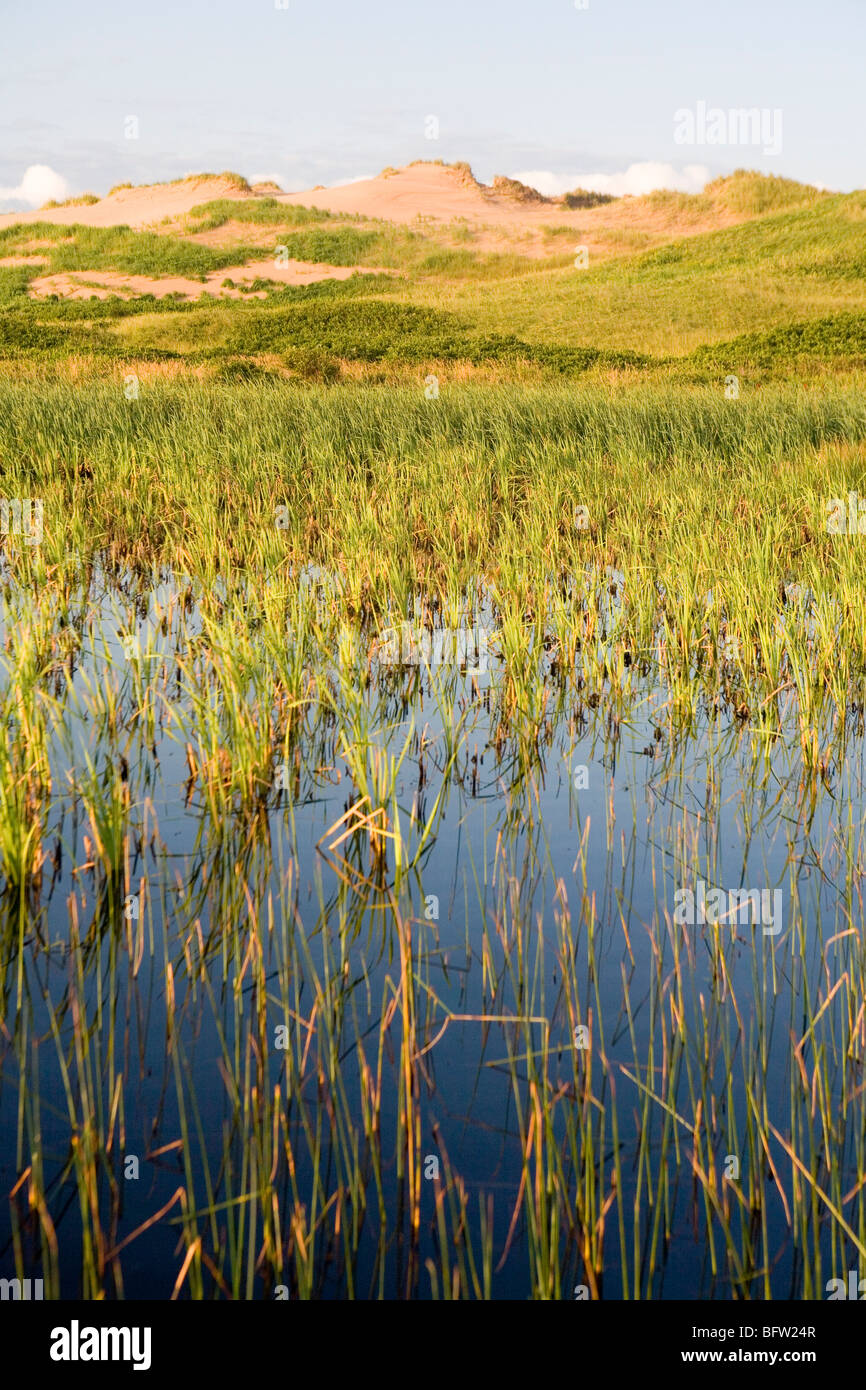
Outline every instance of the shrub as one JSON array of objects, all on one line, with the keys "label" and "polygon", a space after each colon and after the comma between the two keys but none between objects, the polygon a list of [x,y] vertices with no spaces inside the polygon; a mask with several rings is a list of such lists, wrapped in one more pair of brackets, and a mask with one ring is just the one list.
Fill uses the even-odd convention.
[{"label": "shrub", "polygon": [[580,189],[576,189],[563,195],[562,202],[568,209],[586,209],[616,201],[616,197],[612,195]]}]

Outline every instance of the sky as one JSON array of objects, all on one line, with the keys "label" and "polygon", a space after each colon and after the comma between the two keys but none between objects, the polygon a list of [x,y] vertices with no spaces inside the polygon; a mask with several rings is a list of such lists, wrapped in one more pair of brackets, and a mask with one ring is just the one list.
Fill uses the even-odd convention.
[{"label": "sky", "polygon": [[[697,191],[709,179],[739,168],[756,168],[842,191],[864,187],[866,0],[469,0],[148,0],[144,6],[113,0],[0,1],[0,209],[24,208],[87,190],[103,195],[116,182],[146,183],[229,168],[250,178],[273,177],[288,191],[364,178],[415,159],[467,160],[483,183],[502,173],[553,193],[581,186],[619,193],[671,187]],[[728,116],[740,108],[761,112],[763,138]]]}]

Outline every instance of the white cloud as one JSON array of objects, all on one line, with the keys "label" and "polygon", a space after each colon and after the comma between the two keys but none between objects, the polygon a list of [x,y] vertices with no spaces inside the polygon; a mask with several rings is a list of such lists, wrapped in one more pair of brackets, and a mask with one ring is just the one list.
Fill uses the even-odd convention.
[{"label": "white cloud", "polygon": [[62,201],[70,196],[70,189],[67,180],[46,165],[31,165],[26,170],[19,184],[15,187],[0,187],[0,205],[12,204],[15,211],[20,204],[36,209],[51,200]]},{"label": "white cloud", "polygon": [[357,176],[350,178],[346,178],[332,182],[328,187],[335,188],[348,186],[357,183],[365,182],[373,180],[377,175],[371,174],[364,174],[366,175]]},{"label": "white cloud", "polygon": [[558,174],[547,171],[532,170],[517,173],[512,176],[547,196],[555,196],[580,188],[590,191],[620,196],[624,194],[639,195],[662,189],[699,193],[710,179],[709,169],[703,165],[686,165],[679,171],[671,164],[652,161],[631,164],[625,171],[611,174],[591,173]]}]

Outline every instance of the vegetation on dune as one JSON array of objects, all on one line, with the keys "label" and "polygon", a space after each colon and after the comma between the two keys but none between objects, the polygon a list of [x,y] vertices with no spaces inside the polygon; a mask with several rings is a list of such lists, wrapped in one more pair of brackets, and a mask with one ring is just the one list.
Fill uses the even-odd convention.
[{"label": "vegetation on dune", "polygon": [[[446,162],[440,158],[430,159],[419,159],[411,161],[405,168],[410,168],[422,166],[444,167],[457,173],[462,182],[475,186],[479,186],[469,163],[465,161]],[[401,172],[390,167],[388,172],[393,173]]]},{"label": "vegetation on dune", "polygon": [[741,215],[751,216],[797,208],[816,203],[832,195],[815,187],[782,176],[741,169],[706,184],[702,195],[717,206]]},{"label": "vegetation on dune", "polygon": [[[189,235],[218,229],[229,222],[244,223],[267,226],[299,226],[309,223],[340,220],[341,215],[314,207],[280,202],[273,198],[268,197],[249,200],[218,199],[197,205],[187,214],[186,229]],[[351,220],[351,215],[345,215],[347,220]]]},{"label": "vegetation on dune", "polygon": [[113,186],[109,191],[109,195],[122,190],[137,188],[145,189],[158,186],[176,186],[183,183],[192,183],[211,180],[221,180],[240,192],[251,193],[252,189],[246,178],[233,171],[224,171],[220,173],[204,172],[182,176],[172,180],[168,180],[158,185],[143,184],[137,185],[130,182],[123,182]]},{"label": "vegetation on dune", "polygon": [[635,353],[610,353],[539,346],[533,348],[511,336],[476,338],[453,316],[433,310],[387,302],[340,303],[327,301],[291,307],[249,312],[233,324],[225,345],[237,351],[274,351],[286,346],[313,346],[338,357],[374,361],[390,358],[410,362],[461,360],[473,362],[515,359],[534,360],[562,371],[579,371],[599,359],[614,365],[639,364],[641,360]]},{"label": "vegetation on dune", "polygon": [[633,263],[607,267],[607,273],[640,274],[662,267],[677,267],[676,276],[690,276],[746,267],[781,276],[823,274],[833,268],[843,278],[863,279],[862,221],[866,208],[866,193],[855,193],[846,195],[828,195],[815,205],[792,212],[775,213],[734,227],[708,232],[655,249],[636,259]]},{"label": "vegetation on dune", "polygon": [[811,186],[776,175],[766,175],[755,171],[737,170],[733,174],[721,177],[707,184],[701,193],[696,194],[660,189],[633,200],[636,204],[652,209],[662,210],[686,223],[704,221],[719,211],[745,219],[813,206],[831,195]]},{"label": "vegetation on dune", "polygon": [[280,244],[290,259],[317,262],[331,265],[350,266],[369,264],[373,258],[372,248],[380,244],[380,237],[374,232],[357,230],[353,228],[342,228],[335,231],[312,230],[289,233],[282,237]]},{"label": "vegetation on dune", "polygon": [[616,196],[579,188],[566,193],[562,197],[562,203],[569,209],[591,208],[617,201]]},{"label": "vegetation on dune", "polygon": [[718,383],[730,372],[742,372],[744,391],[768,379],[783,379],[793,368],[809,363],[823,371],[862,368],[866,354],[866,313],[847,312],[741,335],[673,357],[524,340],[513,334],[477,334],[466,316],[402,303],[399,284],[388,277],[360,276],[277,289],[264,280],[246,285],[247,292],[267,286],[267,301],[191,303],[142,297],[129,301],[29,301],[23,295],[31,269],[21,266],[0,271],[0,300],[7,308],[0,322],[0,356],[11,359],[80,357],[124,361],[169,359],[189,364],[278,355],[289,369],[303,362],[319,363],[336,380],[340,362],[416,366],[423,364],[498,364],[505,369],[528,365],[547,375],[579,376],[589,371],[639,372],[660,383],[668,376]]},{"label": "vegetation on dune", "polygon": [[[766,330],[800,320],[866,309],[862,230],[866,193],[821,196],[815,204],[790,212],[773,213],[727,228],[681,237],[638,254],[595,259],[590,248],[588,268],[577,270],[572,263],[551,266],[528,293],[523,279],[505,274],[481,292],[468,281],[437,287],[436,304],[473,319],[483,332],[510,331],[527,340],[610,347],[624,346],[661,356],[682,355],[712,339],[724,340],[742,333]],[[413,296],[418,303],[433,299],[432,288],[418,284]]]},{"label": "vegetation on dune", "polygon": [[537,190],[515,179],[501,175],[496,175],[488,189],[491,194],[510,198],[522,203],[537,204],[545,204],[551,201]]},{"label": "vegetation on dune", "polygon": [[[36,238],[46,243],[47,266],[30,269],[31,278],[51,270],[114,270],[148,275],[179,274],[202,278],[210,272],[247,260],[294,259],[331,265],[391,268],[423,279],[445,274],[466,279],[494,279],[505,273],[539,273],[544,265],[511,252],[483,255],[466,248],[456,249],[420,232],[385,222],[354,226],[362,218],[334,218],[328,213],[264,199],[237,203],[227,199],[198,206],[184,223],[184,236],[131,229],[127,227],[92,228],[79,225],[59,226],[50,223],[16,224],[0,230],[0,251],[13,254]],[[215,248],[186,238],[220,228],[230,222],[271,227],[274,241],[263,244],[236,242]],[[337,227],[311,228],[306,224],[336,221]]]},{"label": "vegetation on dune", "polygon": [[760,333],[744,334],[729,342],[698,347],[689,355],[688,362],[700,366],[710,363],[730,369],[737,367],[769,368],[776,366],[784,369],[799,359],[808,358],[818,362],[842,357],[855,364],[866,366],[866,313],[844,313],[827,318],[787,325]]},{"label": "vegetation on dune", "polygon": [[260,259],[265,254],[260,247],[235,247],[230,250],[209,248],[180,238],[147,231],[136,231],[126,226],[99,228],[74,224],[67,226],[38,222],[0,229],[0,247],[7,253],[20,242],[36,237],[48,243],[44,252],[48,265],[31,269],[30,276],[68,271],[110,270],[148,276],[177,275],[203,279],[209,273],[237,263],[239,259]]},{"label": "vegetation on dune", "polygon": [[18,267],[0,267],[0,305],[21,307],[26,295],[28,285],[33,276],[32,267],[20,266]]},{"label": "vegetation on dune", "polygon": [[79,196],[60,201],[52,199],[42,205],[42,210],[66,207],[82,206],[86,206],[94,204],[100,201],[99,197],[92,193],[85,193]]},{"label": "vegetation on dune", "polygon": [[[677,237],[645,250],[650,233],[630,226],[595,224],[589,233],[563,227],[542,229],[553,254],[534,258],[516,249],[478,249],[463,226],[411,228],[282,203],[275,198],[220,199],[198,205],[183,222],[187,236],[234,224],[269,229],[274,244],[200,245],[175,234],[34,224],[6,227],[0,234],[0,250],[18,255],[36,240],[46,242],[47,267],[0,268],[1,301],[13,307],[26,292],[27,280],[46,271],[105,270],[156,276],[174,273],[199,279],[239,261],[284,257],[333,265],[390,269],[402,276],[399,286],[372,280],[365,291],[351,287],[347,295],[370,299],[370,325],[376,337],[382,293],[410,307],[454,313],[468,342],[465,361],[503,359],[519,342],[528,345],[520,361],[576,363],[588,352],[629,353],[661,362],[676,356],[696,370],[708,359],[689,355],[715,338],[721,355],[727,342],[750,334],[765,335],[788,325],[846,317],[866,310],[862,240],[864,194],[829,195],[789,180],[740,171],[697,195],[658,193],[640,201],[685,225],[723,207],[749,220],[721,230]],[[296,301],[261,274],[255,288],[278,310]],[[591,240],[588,269],[577,269],[566,236]],[[239,340],[232,305],[225,304],[226,321],[216,332],[218,342]],[[454,361],[454,352],[438,332],[425,356]],[[32,325],[11,325],[5,341],[38,341]],[[347,334],[335,352],[364,360]],[[420,360],[414,344],[400,331],[409,362]],[[782,340],[774,339],[766,350],[778,364]],[[39,320],[51,327],[55,311],[46,307]],[[270,337],[286,333],[282,320]],[[161,330],[160,350],[169,347]]]},{"label": "vegetation on dune", "polygon": [[[160,314],[153,317],[153,301],[138,300],[131,310],[116,300],[99,309],[85,302],[72,314],[71,306],[40,303],[17,307],[0,318],[0,354],[10,357],[29,353],[57,356],[86,353],[118,358],[180,355],[199,362],[231,354],[292,353],[308,349],[350,362],[403,362],[534,363],[557,374],[581,373],[593,366],[640,368],[650,360],[631,352],[527,344],[512,335],[477,336],[454,315],[365,297],[369,290],[363,277],[353,281],[325,282],[272,295],[267,305],[237,304],[237,313],[225,314],[222,305],[210,307],[160,304]],[[138,330],[134,319],[146,320]]]}]

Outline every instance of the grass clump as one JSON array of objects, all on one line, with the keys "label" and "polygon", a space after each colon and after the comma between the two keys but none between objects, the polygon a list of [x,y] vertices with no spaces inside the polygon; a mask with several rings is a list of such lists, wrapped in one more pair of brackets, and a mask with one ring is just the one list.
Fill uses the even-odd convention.
[{"label": "grass clump", "polygon": [[705,186],[703,196],[726,210],[740,215],[753,216],[771,212],[779,212],[812,205],[831,195],[815,187],[781,176],[740,169],[730,175],[716,179]]},{"label": "grass clump", "polygon": [[249,200],[220,199],[197,205],[187,214],[187,232],[194,233],[215,230],[229,222],[267,226],[296,226],[338,219],[339,215],[313,207],[282,203],[273,198],[266,197]]},{"label": "grass clump", "polygon": [[13,245],[25,237],[38,237],[50,243],[45,249],[48,265],[32,273],[56,273],[66,271],[109,270],[150,276],[181,275],[202,279],[209,273],[237,263],[239,257],[261,259],[264,253],[257,247],[222,249],[209,248],[179,238],[146,231],[136,231],[127,226],[99,228],[75,224],[61,227],[49,222],[25,225],[14,225],[0,230],[0,247],[5,243]]},{"label": "grass clump", "polygon": [[381,245],[382,239],[375,231],[361,231],[347,227],[334,231],[313,230],[291,233],[281,237],[280,245],[285,247],[289,259],[318,262],[339,266],[353,266],[368,263],[373,259],[372,248]]},{"label": "grass clump", "polygon": [[95,194],[87,192],[80,196],[72,197],[62,201],[58,201],[53,199],[42,205],[42,210],[53,209],[67,207],[85,206],[92,205],[99,202],[100,198]]},{"label": "grass clump", "polygon": [[562,195],[562,204],[569,209],[587,209],[608,204],[617,200],[616,195],[607,194],[578,188]]},{"label": "grass clump", "polygon": [[771,368],[775,366],[787,367],[798,359],[809,358],[822,362],[835,358],[846,358],[855,363],[866,362],[866,313],[843,313],[826,318],[782,326],[762,333],[744,334],[728,342],[701,346],[690,355],[690,361],[701,365],[711,363],[721,366]]},{"label": "grass clump", "polygon": [[496,175],[489,187],[490,193],[508,198],[522,203],[535,204],[547,204],[550,200],[535,189],[515,179],[501,175]]}]

